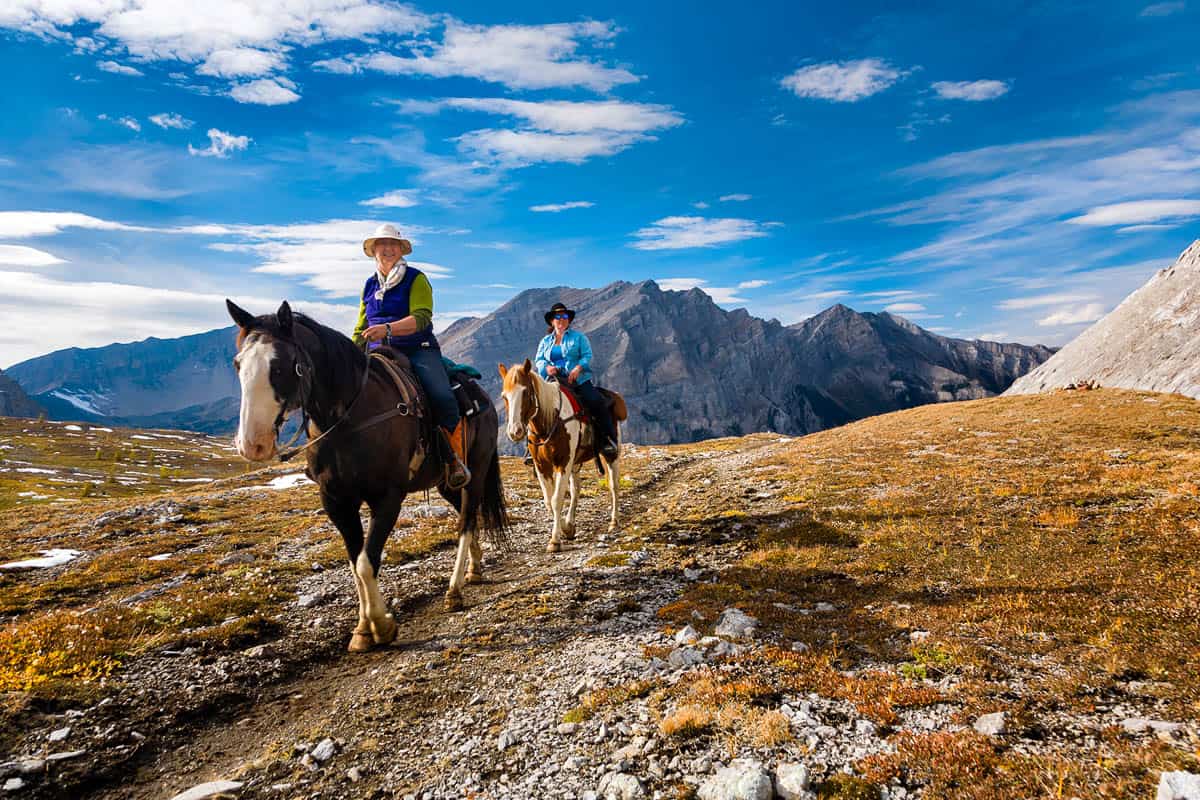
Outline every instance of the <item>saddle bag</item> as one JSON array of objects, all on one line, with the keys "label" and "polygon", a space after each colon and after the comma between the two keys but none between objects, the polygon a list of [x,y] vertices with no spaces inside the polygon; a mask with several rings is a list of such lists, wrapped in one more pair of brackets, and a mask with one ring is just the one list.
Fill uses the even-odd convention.
[{"label": "saddle bag", "polygon": [[487,408],[488,400],[482,389],[474,378],[468,373],[464,371],[457,371],[449,375],[450,386],[458,403],[460,417],[469,418],[476,415]]}]

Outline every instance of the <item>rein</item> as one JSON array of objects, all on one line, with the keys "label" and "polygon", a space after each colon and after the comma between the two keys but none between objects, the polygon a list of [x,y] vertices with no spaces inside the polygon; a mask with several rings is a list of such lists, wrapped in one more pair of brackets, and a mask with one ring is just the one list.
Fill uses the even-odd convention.
[{"label": "rein", "polygon": [[555,388],[557,404],[553,421],[549,430],[545,435],[538,435],[533,427],[533,423],[539,419],[542,412],[538,384],[535,382],[532,388],[532,392],[534,399],[534,413],[528,424],[527,438],[534,447],[539,447],[550,440],[563,424],[576,418],[574,412],[568,417],[564,418],[560,415],[563,392],[556,384]]},{"label": "rein", "polygon": [[[310,417],[307,408],[307,389],[312,383],[312,363],[306,351],[297,345],[297,349],[303,354],[309,368],[307,378],[300,365],[296,363],[296,372],[303,382],[301,386],[301,423],[291,440],[284,445],[287,449],[280,453],[278,457],[280,462],[287,462],[299,454],[304,452],[330,434],[349,418],[358,401],[364,393],[371,373],[371,366],[374,358],[384,358],[374,354],[369,355],[362,379],[354,398],[341,416],[326,430],[300,447],[291,447],[299,438],[301,432],[306,431]],[[405,416],[411,413],[411,407],[402,396],[400,402],[394,407],[371,417],[360,423],[350,430],[351,434],[355,433],[397,416]]]}]

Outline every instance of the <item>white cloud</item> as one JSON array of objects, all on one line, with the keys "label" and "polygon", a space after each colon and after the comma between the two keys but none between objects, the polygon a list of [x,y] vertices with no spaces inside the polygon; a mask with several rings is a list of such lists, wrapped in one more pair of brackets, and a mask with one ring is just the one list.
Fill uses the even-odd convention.
[{"label": "white cloud", "polygon": [[768,285],[771,281],[759,279],[751,280],[741,282],[737,286],[738,289],[756,289]]},{"label": "white cloud", "polygon": [[289,104],[300,100],[300,95],[294,91],[296,84],[285,78],[262,78],[248,83],[235,85],[230,91],[230,96],[240,103],[253,104],[271,106]]},{"label": "white cloud", "polygon": [[530,26],[524,25],[476,26],[451,19],[446,22],[441,42],[418,43],[413,56],[401,56],[382,51],[319,61],[313,67],[344,74],[365,70],[394,74],[424,75],[434,77],[468,77],[521,89],[580,87],[603,92],[619,85],[639,81],[638,77],[625,69],[608,67],[579,53],[581,46],[590,43],[604,48],[619,32],[612,23],[595,21]]},{"label": "white cloud", "polygon": [[718,198],[719,202],[744,202],[752,199],[752,194],[736,193],[734,194],[730,194],[724,195]]},{"label": "white cloud", "polygon": [[530,211],[545,213],[558,213],[567,210],[582,208],[592,208],[595,204],[590,201],[569,201],[562,203],[537,205],[528,207]]},{"label": "white cloud", "polygon": [[460,149],[467,157],[498,165],[506,169],[546,162],[580,163],[592,157],[612,155],[636,143],[653,140],[651,133],[680,125],[685,120],[667,106],[616,101],[548,101],[536,102],[494,98],[450,98],[436,101],[399,101],[398,106],[407,113],[431,113],[444,109],[475,111],[516,118],[522,125],[516,130],[493,128],[472,130],[456,138]]},{"label": "white cloud", "polygon": [[525,101],[500,98],[448,98],[438,101],[402,101],[398,103],[401,109],[410,113],[430,113],[444,108],[469,111],[476,111],[521,119],[532,129],[557,133],[584,133],[598,131],[638,133],[675,127],[685,122],[683,117],[668,106],[611,100],[601,101]]},{"label": "white cloud", "polygon": [[924,305],[917,303],[893,303],[884,307],[884,311],[891,313],[902,314],[907,314],[923,312],[927,309]]},{"label": "white cloud", "polygon": [[1139,16],[1144,17],[1162,17],[1171,15],[1184,10],[1186,7],[1184,0],[1170,0],[1172,1],[1152,4],[1147,6],[1140,12]]},{"label": "white cloud", "polygon": [[101,61],[96,64],[97,68],[103,71],[118,74],[129,76],[143,76],[142,72],[135,68],[109,60]]},{"label": "white cloud", "polygon": [[644,250],[679,249],[701,247],[710,247],[767,236],[767,228],[772,227],[772,223],[762,223],[748,219],[728,218],[711,219],[700,217],[675,216],[661,219],[649,226],[636,231],[633,236],[639,240],[631,244],[633,248]]},{"label": "white cloud", "polygon": [[483,129],[467,132],[456,139],[465,155],[507,168],[515,168],[537,163],[561,162],[578,164],[594,157],[611,156],[648,137],[632,134],[603,131],[575,134],[560,134],[528,130]]},{"label": "white cloud", "polygon": [[31,267],[49,266],[65,262],[50,253],[30,247],[14,245],[0,245],[0,265],[5,265]]},{"label": "white cloud", "polygon": [[702,210],[709,208],[710,204],[704,201],[699,201],[692,203],[692,207]]},{"label": "white cloud", "polygon": [[737,289],[729,287],[718,287],[710,286],[705,279],[688,277],[676,278],[655,279],[658,286],[665,291],[687,291],[693,289],[698,289],[709,295],[716,304],[723,305],[731,305],[744,303],[745,299],[737,295]]},{"label": "white cloud", "polygon": [[[210,246],[223,251],[251,253],[263,259],[252,271],[304,280],[304,284],[333,297],[358,297],[373,262],[362,253],[362,241],[377,227],[377,220],[335,219],[321,222],[280,225],[197,225],[174,229],[170,232],[226,238],[234,241],[217,243]],[[453,275],[452,269],[441,265],[409,259],[408,263],[428,274],[432,280]],[[427,227],[400,225],[401,232],[419,248],[419,235],[431,232]]]},{"label": "white cloud", "polygon": [[1090,303],[1083,306],[1061,308],[1048,316],[1037,321],[1037,325],[1046,327],[1072,325],[1091,322],[1098,320],[1105,314],[1105,306],[1100,303]]},{"label": "white cloud", "polygon": [[211,142],[207,149],[198,149],[189,144],[188,152],[193,155],[208,157],[227,158],[230,153],[247,149],[251,139],[243,135],[239,136],[228,133],[212,127],[206,132]]},{"label": "white cloud", "polygon": [[1006,82],[997,80],[976,80],[955,82],[943,81],[933,83],[932,88],[942,99],[953,99],[971,101],[985,101],[999,98],[1008,92],[1010,87]]},{"label": "white cloud", "polygon": [[885,90],[902,77],[904,73],[880,59],[869,58],[854,61],[817,64],[801,68],[782,80],[780,84],[800,97],[821,99],[839,102],[856,102]]},{"label": "white cloud", "polygon": [[1089,210],[1086,214],[1067,220],[1074,224],[1094,226],[1137,225],[1165,220],[1190,218],[1200,216],[1200,200],[1169,199],[1165,200],[1146,200],[1125,202],[1096,207]]},{"label": "white cloud", "polygon": [[928,294],[920,293],[910,290],[886,290],[884,291],[865,292],[858,295],[860,297],[868,300],[887,303],[921,298],[929,296]]},{"label": "white cloud", "polygon": [[375,207],[406,208],[418,205],[418,201],[414,198],[415,190],[406,189],[404,190],[395,190],[367,200],[361,201],[360,205]]},{"label": "white cloud", "polygon": [[115,120],[115,122],[136,132],[140,132],[141,126],[139,122],[134,118],[125,116]]},{"label": "white cloud", "polygon": [[209,54],[202,65],[197,70],[198,74],[225,78],[252,77],[263,76],[284,68],[285,61],[281,53],[252,48],[240,47],[238,48],[216,50]]},{"label": "white cloud", "polygon": [[194,125],[193,121],[173,112],[168,112],[152,115],[148,118],[151,122],[161,128],[166,129],[172,128],[182,130],[190,129]]},{"label": "white cloud", "polygon": [[1012,298],[1002,301],[996,307],[1005,310],[1017,310],[1065,304],[1096,299],[1096,295],[1088,293],[1056,293],[1051,294]]},{"label": "white cloud", "polygon": [[56,234],[68,228],[79,228],[99,230],[109,230],[146,232],[154,229],[104,220],[88,215],[76,212],[6,211],[0,211],[0,238],[23,238]]},{"label": "white cloud", "polygon": [[[100,346],[116,341],[135,341],[150,336],[170,338],[231,325],[224,303],[226,295],[203,293],[113,282],[62,280],[30,272],[0,271],[0,314],[6,321],[5,331],[0,332],[0,351],[13,363],[57,349],[81,345]],[[356,305],[298,301],[292,306],[326,324],[349,331],[357,315]],[[233,300],[256,313],[267,313],[278,307],[279,299],[234,294]],[[68,326],[45,325],[46,319],[71,319]]]}]

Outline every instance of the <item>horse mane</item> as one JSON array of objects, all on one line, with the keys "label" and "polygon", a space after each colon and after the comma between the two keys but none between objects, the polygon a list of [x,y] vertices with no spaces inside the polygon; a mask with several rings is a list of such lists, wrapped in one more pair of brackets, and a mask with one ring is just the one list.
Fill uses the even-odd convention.
[{"label": "horse mane", "polygon": [[361,376],[361,369],[366,369],[366,355],[351,339],[339,331],[324,325],[301,313],[294,313],[294,324],[299,324],[314,335],[324,356],[323,368],[328,376],[327,380],[334,386],[356,386]]}]

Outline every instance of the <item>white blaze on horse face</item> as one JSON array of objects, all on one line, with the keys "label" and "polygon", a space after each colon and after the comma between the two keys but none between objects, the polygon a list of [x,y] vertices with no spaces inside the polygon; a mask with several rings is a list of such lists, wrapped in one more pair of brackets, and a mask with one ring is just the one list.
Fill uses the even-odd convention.
[{"label": "white blaze on horse face", "polygon": [[241,399],[239,423],[235,444],[240,455],[251,461],[265,461],[274,456],[276,448],[275,421],[281,412],[282,406],[270,381],[270,365],[275,356],[275,346],[267,341],[253,340],[238,355],[238,375],[241,386]]},{"label": "white blaze on horse face", "polygon": [[511,389],[502,393],[507,402],[507,417],[506,432],[511,441],[516,442],[524,438],[525,434],[523,420],[521,419],[523,407],[522,403],[525,386],[519,383]]}]

